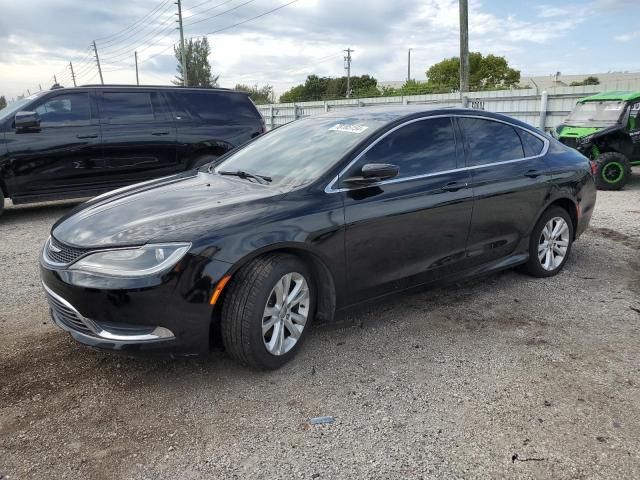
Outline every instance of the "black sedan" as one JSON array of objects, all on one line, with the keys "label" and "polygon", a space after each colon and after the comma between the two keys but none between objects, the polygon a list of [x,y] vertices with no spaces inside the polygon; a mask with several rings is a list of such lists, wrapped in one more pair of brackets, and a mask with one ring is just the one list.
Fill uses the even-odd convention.
[{"label": "black sedan", "polygon": [[218,338],[232,357],[254,367],[277,368],[292,358],[301,345],[313,320],[331,320],[338,309],[417,285],[448,282],[517,266],[537,278],[558,274],[569,257],[572,244],[586,228],[594,209],[596,194],[590,163],[585,157],[526,124],[501,115],[464,109],[430,109],[414,106],[374,108],[339,112],[300,120],[266,134],[217,161],[199,169],[121,189],[96,198],[76,208],[55,224],[41,255],[41,276],[55,323],[82,343],[101,349],[127,350],[164,349],[188,353],[204,352]]}]

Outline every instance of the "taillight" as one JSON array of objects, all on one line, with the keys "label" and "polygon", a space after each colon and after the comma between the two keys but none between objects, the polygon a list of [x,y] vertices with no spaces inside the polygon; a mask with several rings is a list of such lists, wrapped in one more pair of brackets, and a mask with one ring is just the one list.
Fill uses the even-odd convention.
[{"label": "taillight", "polygon": [[590,161],[591,172],[594,177],[597,175],[597,164],[595,161],[591,160]]}]

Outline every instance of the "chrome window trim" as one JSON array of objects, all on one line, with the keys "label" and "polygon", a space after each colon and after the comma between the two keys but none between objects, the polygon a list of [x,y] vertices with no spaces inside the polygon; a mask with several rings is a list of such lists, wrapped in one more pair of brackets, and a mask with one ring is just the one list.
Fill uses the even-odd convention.
[{"label": "chrome window trim", "polygon": [[[545,137],[542,133],[512,123],[504,120],[480,115],[466,114],[443,114],[420,117],[412,119],[397,126],[380,136],[372,143],[368,146],[334,177],[324,189],[325,193],[337,193],[372,187],[437,176],[457,172],[473,170],[499,165],[514,163],[543,157],[547,154],[550,144],[549,139]],[[438,118],[454,118],[475,118],[502,123],[531,134],[543,141],[543,148],[538,155],[480,165],[465,167],[402,178],[396,178],[375,183],[368,185],[349,188],[334,188],[334,186],[339,179],[344,174],[371,149],[379,142],[395,131],[407,125],[420,121]]]}]

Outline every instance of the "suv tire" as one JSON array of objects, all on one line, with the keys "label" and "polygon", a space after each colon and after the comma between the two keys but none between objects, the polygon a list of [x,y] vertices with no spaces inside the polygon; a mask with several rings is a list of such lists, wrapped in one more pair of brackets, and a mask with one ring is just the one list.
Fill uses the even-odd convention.
[{"label": "suv tire", "polygon": [[221,331],[224,347],[230,356],[243,364],[260,369],[277,369],[292,359],[300,347],[309,331],[315,311],[315,284],[309,267],[297,257],[289,254],[271,254],[258,258],[239,270],[231,279],[221,312]]},{"label": "suv tire", "polygon": [[564,266],[570,254],[574,236],[574,227],[571,217],[565,209],[558,207],[551,207],[544,212],[536,224],[530,236],[529,259],[523,266],[524,271],[532,276],[542,278],[553,276],[559,273]]},{"label": "suv tire", "polygon": [[0,187],[0,217],[3,214],[5,205],[5,198],[3,190],[1,186]]},{"label": "suv tire", "polygon": [[596,175],[595,179],[597,188],[601,190],[621,190],[627,183],[631,173],[631,166],[629,161],[625,155],[617,152],[604,152],[596,159]]}]

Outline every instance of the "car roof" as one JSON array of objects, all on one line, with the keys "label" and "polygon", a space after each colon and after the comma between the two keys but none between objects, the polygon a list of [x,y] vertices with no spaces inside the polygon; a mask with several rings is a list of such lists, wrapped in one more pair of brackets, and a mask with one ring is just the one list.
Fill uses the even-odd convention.
[{"label": "car roof", "polygon": [[52,91],[84,89],[128,89],[126,90],[135,89],[142,89],[149,90],[147,89],[162,90],[178,90],[217,92],[250,95],[246,92],[218,87],[214,88],[198,87],[169,86],[165,85],[139,85],[131,84],[133,85],[121,84],[87,84],[85,85],[81,85],[77,87],[61,87],[53,89]]},{"label": "car roof", "polygon": [[596,101],[622,101],[629,102],[640,101],[640,91],[614,91],[610,92],[602,92],[579,100],[579,103],[591,102]]},{"label": "car roof", "polygon": [[390,123],[404,119],[409,119],[423,115],[431,116],[440,114],[451,115],[469,115],[480,116],[508,122],[515,125],[531,130],[537,130],[531,125],[514,118],[497,113],[477,109],[429,104],[425,104],[419,105],[416,104],[412,105],[367,105],[366,108],[358,107],[340,109],[336,109],[326,113],[305,118],[347,118],[363,121],[380,121],[386,123]]}]

